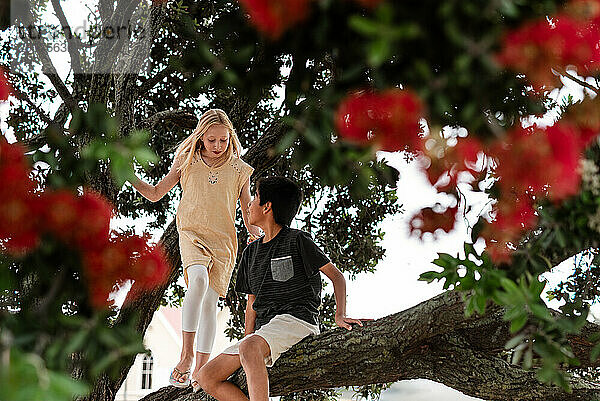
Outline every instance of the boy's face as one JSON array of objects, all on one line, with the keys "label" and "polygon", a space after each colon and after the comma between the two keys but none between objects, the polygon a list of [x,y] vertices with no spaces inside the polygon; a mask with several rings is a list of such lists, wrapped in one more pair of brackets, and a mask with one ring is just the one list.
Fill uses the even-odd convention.
[{"label": "boy's face", "polygon": [[257,190],[253,198],[250,202],[248,206],[248,219],[250,224],[255,225],[262,228],[261,223],[264,219],[264,213],[263,213],[265,205],[261,206],[260,203],[260,198],[259,194]]}]

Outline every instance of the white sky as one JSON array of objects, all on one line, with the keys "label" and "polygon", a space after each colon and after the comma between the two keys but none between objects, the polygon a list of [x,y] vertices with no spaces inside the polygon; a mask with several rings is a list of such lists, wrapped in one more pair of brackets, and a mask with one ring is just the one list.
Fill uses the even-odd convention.
[{"label": "white sky", "polygon": [[[366,318],[378,318],[404,310],[430,298],[442,291],[441,283],[427,284],[417,280],[420,274],[436,267],[430,263],[436,258],[438,252],[444,252],[455,255],[462,250],[464,241],[469,241],[466,224],[462,220],[458,220],[454,230],[448,234],[442,234],[435,240],[422,241],[409,235],[408,222],[413,214],[424,206],[430,206],[440,199],[421,172],[416,167],[415,163],[407,164],[399,154],[386,153],[385,157],[391,165],[401,171],[397,190],[399,203],[403,204],[404,214],[386,217],[381,226],[386,234],[382,244],[386,251],[386,257],[378,264],[375,274],[365,273],[359,274],[354,281],[348,280],[348,294],[347,313],[349,317]],[[396,394],[402,394],[402,399],[415,401],[429,399],[452,400],[463,400],[472,399],[439,385],[427,381],[420,380],[399,383],[395,388]],[[61,1],[71,24],[75,25],[86,18],[87,12],[80,0]],[[553,285],[569,274],[573,265],[572,261],[566,261],[546,276]],[[60,76],[64,79],[69,70],[69,61],[67,53],[53,53],[52,57]],[[555,91],[554,96],[561,97],[569,92],[579,99],[583,96],[583,91],[570,81],[564,80],[565,88]],[[123,219],[112,224],[134,224],[140,232],[146,229],[147,222],[143,220],[134,222],[130,219]],[[5,133],[8,104],[0,104],[1,129]],[[471,196],[470,201],[482,205],[486,202],[481,196]],[[53,115],[56,104],[45,104],[41,107]],[[399,399],[390,394],[382,396],[382,401]],[[57,21],[51,13],[52,9],[50,4],[48,21]],[[484,244],[477,243],[478,252]],[[600,314],[595,307],[594,312]],[[159,236],[157,231],[155,238]]]}]

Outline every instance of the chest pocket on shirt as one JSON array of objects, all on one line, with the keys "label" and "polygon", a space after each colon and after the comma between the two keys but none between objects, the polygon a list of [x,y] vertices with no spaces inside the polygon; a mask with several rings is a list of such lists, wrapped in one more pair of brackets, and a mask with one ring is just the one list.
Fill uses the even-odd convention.
[{"label": "chest pocket on shirt", "polygon": [[290,279],[294,275],[293,262],[291,256],[282,257],[271,259],[271,271],[273,280],[282,282]]}]

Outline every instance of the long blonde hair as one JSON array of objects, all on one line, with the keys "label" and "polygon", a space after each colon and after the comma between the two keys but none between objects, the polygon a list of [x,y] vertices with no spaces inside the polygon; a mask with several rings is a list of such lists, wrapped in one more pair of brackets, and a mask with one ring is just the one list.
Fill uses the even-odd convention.
[{"label": "long blonde hair", "polygon": [[183,175],[187,170],[193,161],[195,156],[202,148],[202,138],[209,128],[214,125],[223,125],[228,129],[230,136],[229,145],[223,154],[217,160],[215,166],[219,166],[227,162],[232,155],[240,157],[241,146],[235,130],[230,120],[225,112],[220,109],[211,109],[202,114],[195,129],[177,148],[174,158],[179,159],[179,170]]}]

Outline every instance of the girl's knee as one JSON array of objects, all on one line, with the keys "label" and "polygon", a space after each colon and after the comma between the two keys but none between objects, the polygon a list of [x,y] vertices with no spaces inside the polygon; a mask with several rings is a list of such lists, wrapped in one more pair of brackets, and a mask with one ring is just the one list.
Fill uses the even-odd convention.
[{"label": "girl's knee", "polygon": [[206,267],[202,265],[195,265],[188,267],[188,278],[190,286],[196,286],[202,288],[208,287],[209,278],[208,277],[208,273]]}]

